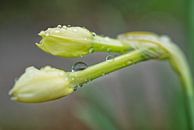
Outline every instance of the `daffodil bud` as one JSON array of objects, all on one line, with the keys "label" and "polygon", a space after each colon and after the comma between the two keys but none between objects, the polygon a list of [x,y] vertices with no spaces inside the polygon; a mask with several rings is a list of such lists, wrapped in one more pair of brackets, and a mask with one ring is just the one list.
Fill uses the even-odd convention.
[{"label": "daffodil bud", "polygon": [[127,44],[123,45],[121,41],[110,38],[97,35],[95,33],[91,32],[85,28],[79,27],[70,27],[62,26],[58,25],[57,27],[53,28],[49,28],[45,31],[41,31],[39,34],[42,38],[43,39],[39,42],[41,43],[36,43],[37,46],[44,51],[55,56],[58,56],[67,58],[77,57],[81,57],[94,52],[127,52],[130,48],[131,47]]},{"label": "daffodil bud", "polygon": [[37,43],[36,45],[41,49],[44,51],[56,56],[65,57],[80,57],[88,54],[89,53],[90,53],[92,46],[92,40],[93,36],[91,32],[84,28],[78,27],[70,27],[62,26],[58,25],[57,27],[53,28],[49,28],[45,31],[41,31],[39,34],[42,38],[42,39],[39,44]]},{"label": "daffodil bud", "polygon": [[21,102],[30,102],[28,103],[42,102],[56,99],[61,97],[66,96],[70,94],[74,91],[74,86],[71,82],[70,78],[69,78],[67,73],[61,70],[49,67],[50,66],[48,66],[39,70],[33,67],[31,67],[27,68],[25,72],[16,82],[13,88],[9,93],[11,95],[11,99],[14,100]]}]

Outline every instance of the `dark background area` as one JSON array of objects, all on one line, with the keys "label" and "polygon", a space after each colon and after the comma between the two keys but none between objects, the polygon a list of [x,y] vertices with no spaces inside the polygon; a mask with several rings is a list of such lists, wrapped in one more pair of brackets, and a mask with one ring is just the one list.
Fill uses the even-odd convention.
[{"label": "dark background area", "polygon": [[96,33],[107,36],[114,37],[121,33],[133,31],[150,31],[155,33],[168,35],[185,53],[193,70],[192,61],[194,48],[192,42],[192,34],[194,34],[192,28],[192,6],[189,0],[16,0],[1,0],[0,3],[0,130],[77,130],[75,129],[84,130],[144,130],[187,130],[185,114],[179,80],[167,62],[150,61],[132,66],[110,74],[93,81],[69,96],[58,100],[40,104],[24,104],[11,101],[8,92],[12,88],[15,79],[21,75],[27,66],[35,66],[39,68],[48,65],[68,71],[71,71],[71,66],[79,60],[91,65],[104,61],[108,53],[93,54],[82,58],[69,58],[65,59],[53,56],[43,52],[33,44],[40,41],[38,34],[41,30],[45,30],[49,27],[54,27],[59,24],[64,25],[83,26]]}]

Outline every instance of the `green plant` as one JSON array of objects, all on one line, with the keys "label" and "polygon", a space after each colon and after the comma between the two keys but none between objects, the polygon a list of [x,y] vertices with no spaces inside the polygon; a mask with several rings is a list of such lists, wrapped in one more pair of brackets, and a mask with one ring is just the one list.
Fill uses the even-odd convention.
[{"label": "green plant", "polygon": [[56,99],[70,94],[80,86],[90,81],[107,74],[120,69],[140,62],[154,59],[159,60],[167,60],[178,74],[183,87],[182,88],[185,98],[185,106],[187,110],[188,121],[190,129],[194,129],[194,106],[193,99],[194,95],[192,79],[188,65],[184,55],[180,49],[166,36],[159,36],[153,33],[145,32],[132,32],[119,35],[118,38],[114,39],[97,35],[95,33],[91,32],[84,28],[79,27],[75,27],[57,26],[59,27],[49,29],[40,33],[42,37],[40,44],[35,44],[42,50],[56,56],[66,57],[70,58],[75,57],[81,57],[87,55],[91,53],[100,52],[116,52],[122,54],[115,58],[107,60],[103,62],[89,67],[83,70],[78,71],[74,72],[67,72],[49,67],[44,68],[40,70],[33,68],[28,68],[24,74],[19,78],[14,87],[9,93],[12,97],[12,99],[17,101],[24,102],[42,102]]}]

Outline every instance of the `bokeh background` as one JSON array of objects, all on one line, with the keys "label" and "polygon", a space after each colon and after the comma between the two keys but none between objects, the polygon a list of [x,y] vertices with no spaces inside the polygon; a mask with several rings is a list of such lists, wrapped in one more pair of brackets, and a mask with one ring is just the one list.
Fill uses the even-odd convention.
[{"label": "bokeh background", "polygon": [[108,53],[93,54],[82,58],[77,58],[65,59],[52,56],[43,52],[36,47],[34,43],[39,41],[40,37],[37,35],[40,31],[48,28],[57,26],[59,24],[64,25],[83,26],[99,34],[112,37],[116,37],[118,34],[130,31],[149,31],[168,35],[185,52],[193,72],[194,42],[194,25],[194,4],[193,0],[16,0],[1,0],[0,3],[0,130],[188,130],[186,121],[180,83],[175,73],[171,69],[167,62],[151,61],[138,64],[107,75],[89,83],[71,95],[67,97],[54,101],[38,104],[24,104],[11,101],[8,92],[12,87],[15,79],[21,75],[27,66],[35,66],[39,68],[46,65],[50,65],[54,67],[71,71],[71,66],[77,62],[81,61],[91,65],[104,61]]}]

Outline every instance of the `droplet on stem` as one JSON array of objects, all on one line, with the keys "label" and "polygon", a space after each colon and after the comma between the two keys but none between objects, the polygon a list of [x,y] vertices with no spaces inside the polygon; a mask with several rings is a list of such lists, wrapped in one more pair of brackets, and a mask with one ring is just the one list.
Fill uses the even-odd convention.
[{"label": "droplet on stem", "polygon": [[61,25],[57,25],[57,28],[61,28],[62,26]]},{"label": "droplet on stem", "polygon": [[115,56],[110,54],[106,56],[106,61],[109,60],[110,60],[114,58],[115,58]]},{"label": "droplet on stem", "polygon": [[86,63],[79,61],[81,62],[76,62],[72,67],[72,72],[74,72],[86,69],[88,66]]},{"label": "droplet on stem", "polygon": [[92,36],[96,36],[96,33],[92,32]]}]

